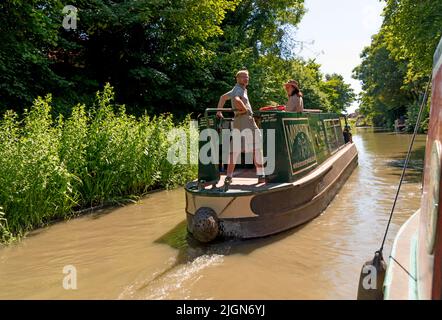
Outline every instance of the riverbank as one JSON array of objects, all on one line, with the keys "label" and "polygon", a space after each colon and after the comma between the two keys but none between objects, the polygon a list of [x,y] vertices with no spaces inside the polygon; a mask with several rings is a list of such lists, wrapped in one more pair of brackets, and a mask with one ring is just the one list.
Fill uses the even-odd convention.
[{"label": "riverbank", "polygon": [[126,114],[123,106],[114,106],[113,101],[114,95],[111,87],[107,85],[102,92],[97,93],[95,105],[91,108],[79,104],[73,108],[70,116],[66,118],[60,116],[55,119],[51,116],[51,97],[38,98],[21,119],[13,112],[4,113],[0,121],[0,202],[0,242],[7,243],[20,238],[28,231],[44,226],[53,221],[61,220],[78,215],[85,209],[106,204],[132,201],[152,190],[172,188],[194,178],[197,172],[197,164],[172,164],[168,159],[168,153],[175,141],[171,133],[177,128],[191,139],[197,139],[198,134],[189,124],[189,118],[177,124],[171,115],[154,117],[144,116],[139,118]]}]

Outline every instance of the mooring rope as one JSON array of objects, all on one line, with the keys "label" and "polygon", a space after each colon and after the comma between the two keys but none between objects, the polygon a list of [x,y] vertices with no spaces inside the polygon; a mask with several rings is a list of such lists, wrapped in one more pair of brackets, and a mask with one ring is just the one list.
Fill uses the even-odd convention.
[{"label": "mooring rope", "polygon": [[390,254],[389,258],[390,258],[399,265],[399,267],[403,269],[403,271],[407,273],[409,277],[411,277],[416,283],[417,281],[416,277],[415,277],[398,261],[392,256]]},{"label": "mooring rope", "polygon": [[418,129],[420,125],[421,117],[423,112],[424,106],[426,102],[431,82],[431,75],[428,82],[422,102],[420,108],[417,120],[415,126],[413,135],[408,150],[404,166],[402,172],[394,201],[392,206],[388,223],[385,232],[383,239],[382,244],[378,252],[382,255],[382,253],[388,232],[392,219],[392,218],[397,201],[398,197],[408,164],[410,158],[411,152]]}]

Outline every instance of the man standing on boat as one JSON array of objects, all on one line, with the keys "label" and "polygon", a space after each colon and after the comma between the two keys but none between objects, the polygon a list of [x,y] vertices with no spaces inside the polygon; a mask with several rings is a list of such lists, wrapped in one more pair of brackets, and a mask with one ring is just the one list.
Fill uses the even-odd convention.
[{"label": "man standing on boat", "polygon": [[[258,183],[265,183],[265,178],[263,166],[262,141],[261,133],[253,118],[253,112],[247,94],[247,86],[249,83],[249,74],[247,70],[239,70],[236,75],[236,84],[232,90],[222,95],[219,100],[217,108],[222,109],[227,100],[231,100],[232,108],[234,111],[233,129],[236,129],[242,132],[247,129],[252,131],[253,139],[252,143],[249,141],[245,141],[245,144],[241,143],[241,150],[231,150],[227,171],[227,175],[224,182],[224,189],[227,190],[232,181],[233,174],[238,156],[240,155],[241,151],[248,152],[253,152],[254,156],[254,161],[258,178]],[[216,115],[221,118],[224,117],[220,111]]]}]

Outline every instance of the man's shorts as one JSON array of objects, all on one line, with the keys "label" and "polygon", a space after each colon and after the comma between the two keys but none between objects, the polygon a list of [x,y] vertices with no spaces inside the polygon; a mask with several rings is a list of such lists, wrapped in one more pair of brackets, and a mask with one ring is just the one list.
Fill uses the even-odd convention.
[{"label": "man's shorts", "polygon": [[239,130],[244,135],[241,135],[241,146],[240,150],[236,149],[234,151],[234,145],[233,140],[235,139],[235,135],[233,135],[231,143],[231,152],[241,152],[250,153],[256,150],[262,150],[262,137],[261,132],[255,122],[252,115],[243,115],[235,116],[233,123],[233,129]]}]

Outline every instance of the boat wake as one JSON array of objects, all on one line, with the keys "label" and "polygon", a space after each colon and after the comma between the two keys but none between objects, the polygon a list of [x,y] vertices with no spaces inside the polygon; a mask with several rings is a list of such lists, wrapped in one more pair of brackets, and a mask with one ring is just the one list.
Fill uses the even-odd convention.
[{"label": "boat wake", "polygon": [[137,281],[133,284],[127,287],[118,298],[121,299],[141,299],[156,300],[180,298],[188,300],[191,286],[203,277],[201,274],[203,270],[220,265],[224,262],[224,255],[216,254],[206,254],[184,264],[180,264],[177,260],[169,262],[169,267],[152,275],[151,279],[142,281]]}]

